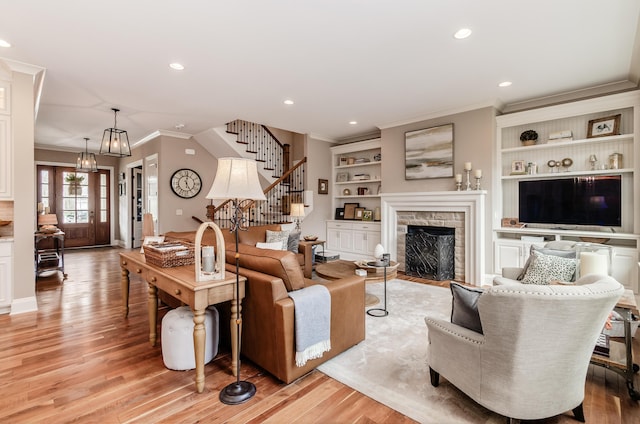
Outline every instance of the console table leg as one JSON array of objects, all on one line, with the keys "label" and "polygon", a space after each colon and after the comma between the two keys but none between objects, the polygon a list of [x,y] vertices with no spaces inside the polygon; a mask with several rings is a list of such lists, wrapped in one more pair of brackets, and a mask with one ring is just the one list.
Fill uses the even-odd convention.
[{"label": "console table leg", "polygon": [[198,393],[202,393],[204,389],[205,383],[204,363],[205,361],[205,337],[206,339],[205,330],[205,310],[201,309],[197,310],[193,309],[194,318],[193,316],[194,327],[193,334],[194,349],[196,373],[195,384],[196,382],[196,389]]},{"label": "console table leg", "polygon": [[239,342],[241,335],[242,324],[241,317],[241,306],[236,298],[231,301],[231,319],[230,323],[231,333],[232,361],[232,374],[237,377],[239,370],[239,361],[240,349]]},{"label": "console table leg", "polygon": [[149,323],[150,329],[149,340],[152,346],[156,346],[157,334],[157,288],[152,284],[148,284],[148,309]]},{"label": "console table leg", "polygon": [[123,314],[125,318],[128,317],[129,307],[128,308],[129,294],[129,271],[125,266],[121,266],[121,292],[123,305],[122,306]]}]

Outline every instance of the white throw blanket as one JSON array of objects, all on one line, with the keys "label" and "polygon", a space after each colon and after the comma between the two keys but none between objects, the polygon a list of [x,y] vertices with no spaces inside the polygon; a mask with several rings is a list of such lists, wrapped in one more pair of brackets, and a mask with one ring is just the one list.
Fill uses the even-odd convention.
[{"label": "white throw blanket", "polygon": [[331,299],[328,289],[320,284],[318,284],[298,290],[289,292],[289,296],[293,299],[295,307],[294,312],[296,351],[296,365],[299,367],[304,366],[308,360],[314,359],[322,357],[323,353],[331,349],[330,339]]}]

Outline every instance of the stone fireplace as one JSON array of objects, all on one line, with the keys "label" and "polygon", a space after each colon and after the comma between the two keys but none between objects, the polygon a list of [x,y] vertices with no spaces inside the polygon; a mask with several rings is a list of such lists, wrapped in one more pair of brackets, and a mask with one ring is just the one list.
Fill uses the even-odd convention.
[{"label": "stone fireplace", "polygon": [[405,237],[409,225],[415,225],[454,228],[455,247],[454,256],[455,280],[481,285],[483,280],[485,259],[484,254],[484,207],[485,191],[446,191],[444,192],[430,192],[386,193],[381,195],[381,207],[382,215],[381,236],[382,244],[391,255],[391,259],[399,262],[399,270],[406,271],[405,246]]}]

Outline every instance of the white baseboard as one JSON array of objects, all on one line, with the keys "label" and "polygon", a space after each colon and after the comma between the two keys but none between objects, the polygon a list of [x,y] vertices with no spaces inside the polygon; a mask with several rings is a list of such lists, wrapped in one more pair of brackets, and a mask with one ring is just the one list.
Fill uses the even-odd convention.
[{"label": "white baseboard", "polygon": [[34,312],[38,310],[36,296],[16,299],[12,301],[10,314],[12,315],[29,312]]}]

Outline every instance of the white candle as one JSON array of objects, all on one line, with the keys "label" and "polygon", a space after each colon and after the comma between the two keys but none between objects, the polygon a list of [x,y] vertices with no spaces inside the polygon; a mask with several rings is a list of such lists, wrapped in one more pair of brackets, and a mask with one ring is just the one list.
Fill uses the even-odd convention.
[{"label": "white candle", "polygon": [[481,178],[482,176],[482,171],[481,169],[477,169],[475,172],[475,178]]},{"label": "white candle", "polygon": [[470,171],[472,169],[472,165],[471,162],[465,162],[464,165],[464,169],[468,171]]},{"label": "white candle", "polygon": [[202,246],[202,268],[204,272],[214,272],[214,246]]},{"label": "white candle", "polygon": [[608,275],[608,260],[607,256],[600,254],[592,252],[582,252],[580,255],[580,277],[584,276],[588,274],[593,274]]},{"label": "white candle", "polygon": [[462,174],[456,174],[455,177],[455,181],[458,182],[462,182]]}]

